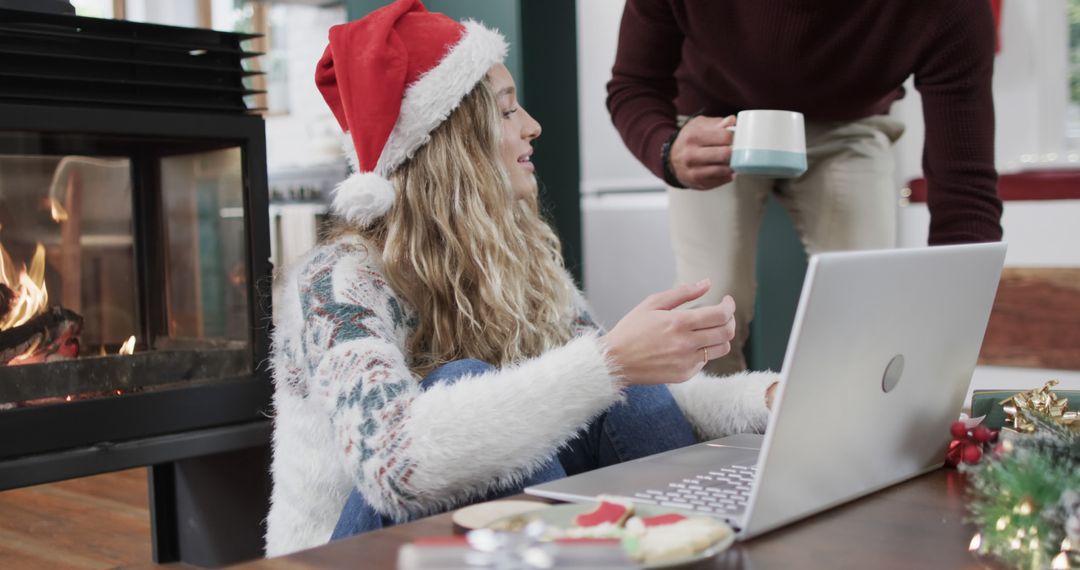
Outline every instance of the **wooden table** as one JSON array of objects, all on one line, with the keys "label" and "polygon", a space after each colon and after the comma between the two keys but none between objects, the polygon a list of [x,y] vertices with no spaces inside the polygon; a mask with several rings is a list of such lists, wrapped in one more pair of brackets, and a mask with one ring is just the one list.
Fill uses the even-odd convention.
[{"label": "wooden table", "polygon": [[[719,568],[772,569],[776,568],[823,569],[973,569],[991,566],[986,560],[976,560],[967,550],[975,528],[963,522],[965,515],[964,477],[954,470],[939,470],[928,474],[743,543],[739,543],[701,568]],[[444,514],[347,539],[277,559],[255,561],[241,567],[253,569],[352,568],[394,568],[399,546],[421,536],[446,535],[452,532],[450,514]]]}]

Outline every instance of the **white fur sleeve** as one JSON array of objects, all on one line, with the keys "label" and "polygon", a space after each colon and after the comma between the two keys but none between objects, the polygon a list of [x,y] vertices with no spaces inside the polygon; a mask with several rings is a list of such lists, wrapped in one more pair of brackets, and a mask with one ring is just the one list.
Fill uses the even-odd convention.
[{"label": "white fur sleeve", "polygon": [[447,508],[463,498],[480,494],[491,487],[518,481],[546,462],[591,419],[621,398],[621,387],[611,374],[595,335],[580,337],[563,346],[522,364],[422,390],[410,376],[400,352],[389,343],[368,339],[335,345],[324,355],[315,375],[318,385],[326,390],[322,395],[348,472],[353,473],[361,493],[375,509],[400,521],[407,513],[424,514]]},{"label": "white fur sleeve", "polygon": [[519,365],[460,380],[452,385],[438,385],[427,390],[412,403],[406,432],[413,443],[412,459],[425,468],[415,472],[409,481],[420,505],[449,501],[448,493],[460,497],[517,482],[553,457],[554,452],[568,441],[596,415],[622,398],[621,384],[611,375],[596,334],[577,337],[566,345]]},{"label": "white fur sleeve", "polygon": [[721,377],[700,373],[683,383],[669,385],[669,389],[683,413],[691,424],[698,438],[705,441],[737,433],[762,433],[767,425],[769,412],[766,406],[765,394],[770,384],[778,380],[778,374],[769,371],[759,372],[747,372]]}]

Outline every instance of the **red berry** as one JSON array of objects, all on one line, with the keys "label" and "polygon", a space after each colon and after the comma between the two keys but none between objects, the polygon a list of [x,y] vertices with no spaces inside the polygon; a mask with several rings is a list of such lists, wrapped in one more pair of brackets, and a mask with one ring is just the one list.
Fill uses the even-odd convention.
[{"label": "red berry", "polygon": [[958,466],[962,460],[961,456],[962,450],[962,441],[954,439],[949,443],[948,450],[946,454],[946,465],[953,467]]},{"label": "red berry", "polygon": [[975,441],[981,443],[985,443],[990,441],[992,437],[992,433],[991,430],[984,426],[980,425],[980,426],[975,427],[972,433],[972,436]]},{"label": "red berry", "polygon": [[950,428],[950,432],[953,437],[960,439],[966,438],[967,434],[967,428],[963,421],[956,421],[951,424]]},{"label": "red berry", "polygon": [[968,464],[976,464],[981,458],[982,452],[978,445],[969,444],[964,446],[962,457],[963,461]]}]

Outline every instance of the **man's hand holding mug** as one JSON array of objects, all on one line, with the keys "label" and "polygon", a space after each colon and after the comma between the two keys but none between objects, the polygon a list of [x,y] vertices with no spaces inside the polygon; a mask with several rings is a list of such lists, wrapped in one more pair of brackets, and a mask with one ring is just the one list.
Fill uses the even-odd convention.
[{"label": "man's hand holding mug", "polygon": [[807,170],[804,119],[802,113],[779,110],[746,110],[737,115],[721,118],[698,116],[691,119],[682,127],[671,146],[669,158],[671,171],[682,185],[695,190],[708,190],[729,183],[737,173],[778,178],[795,178]]},{"label": "man's hand holding mug", "polygon": [[697,116],[692,118],[683,125],[671,147],[669,156],[671,171],[680,182],[688,188],[700,190],[712,189],[727,183],[733,179],[734,174],[730,166],[732,151],[733,133],[728,129],[737,123],[734,115],[722,118]]}]

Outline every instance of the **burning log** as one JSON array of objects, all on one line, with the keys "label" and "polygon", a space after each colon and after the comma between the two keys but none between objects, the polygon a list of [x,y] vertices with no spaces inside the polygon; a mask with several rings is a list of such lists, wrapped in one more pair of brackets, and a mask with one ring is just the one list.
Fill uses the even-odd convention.
[{"label": "burning log", "polygon": [[57,306],[32,318],[24,324],[0,332],[0,365],[18,365],[76,358],[79,352],[79,338],[83,320],[81,316],[65,308]]},{"label": "burning log", "polygon": [[12,309],[14,305],[16,294],[13,290],[4,283],[0,282],[0,321],[1,323]]}]

